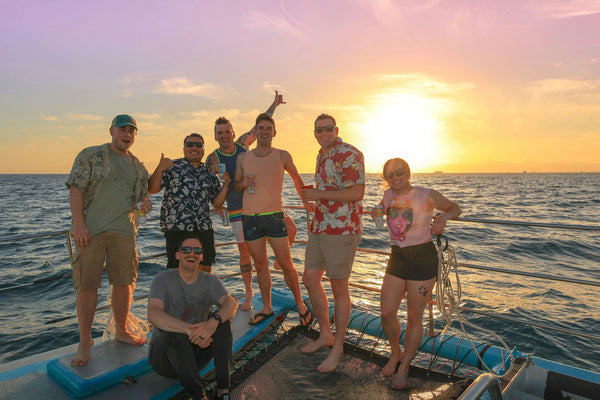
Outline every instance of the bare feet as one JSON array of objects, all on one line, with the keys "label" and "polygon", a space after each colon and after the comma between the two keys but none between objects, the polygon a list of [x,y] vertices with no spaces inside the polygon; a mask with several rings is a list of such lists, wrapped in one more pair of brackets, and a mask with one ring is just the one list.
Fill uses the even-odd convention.
[{"label": "bare feet", "polygon": [[246,296],[245,300],[240,307],[241,310],[243,311],[247,311],[251,309],[252,303],[252,296],[250,295],[251,296]]},{"label": "bare feet", "polygon": [[74,357],[71,361],[71,365],[74,367],[82,367],[86,365],[89,359],[89,354],[94,342],[91,338],[89,341],[81,341],[79,342],[77,351]]},{"label": "bare feet", "polygon": [[135,336],[128,332],[124,333],[126,334],[115,334],[115,340],[127,344],[137,346],[143,345],[145,343],[145,339],[141,338],[142,337]]},{"label": "bare feet", "polygon": [[385,376],[391,376],[398,370],[398,366],[401,361],[403,357],[403,352],[399,352],[401,353],[397,356],[393,353],[391,354],[388,362],[382,369],[382,374]]},{"label": "bare feet", "polygon": [[329,347],[333,346],[334,342],[334,338],[333,336],[325,338],[319,337],[316,341],[312,342],[301,348],[301,352],[306,353],[313,353],[319,349],[323,347]]},{"label": "bare feet", "polygon": [[336,369],[339,363],[342,359],[344,355],[343,350],[332,349],[328,356],[319,366],[317,370],[322,373],[330,372]]}]

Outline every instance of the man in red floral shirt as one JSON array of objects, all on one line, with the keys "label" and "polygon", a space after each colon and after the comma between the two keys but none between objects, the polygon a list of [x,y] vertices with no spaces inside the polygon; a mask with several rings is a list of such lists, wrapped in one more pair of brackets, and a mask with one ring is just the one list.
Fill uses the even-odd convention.
[{"label": "man in red floral shirt", "polygon": [[[343,343],[349,320],[351,305],[348,285],[355,253],[361,238],[362,230],[361,215],[365,184],[364,158],[362,153],[352,145],[343,142],[338,136],[338,128],[333,117],[322,113],[316,118],[314,135],[321,147],[317,157],[315,177],[316,189],[303,189],[303,201],[315,201],[315,216],[311,224],[311,232],[306,249],[303,282],[309,294],[315,316],[319,322],[320,330],[320,337],[300,350],[305,353],[312,353],[322,347],[332,347],[332,351],[317,369],[321,372],[329,372],[335,370],[343,356]],[[335,337],[330,327],[328,311],[328,299],[322,285],[323,272],[330,280],[334,301]]]}]

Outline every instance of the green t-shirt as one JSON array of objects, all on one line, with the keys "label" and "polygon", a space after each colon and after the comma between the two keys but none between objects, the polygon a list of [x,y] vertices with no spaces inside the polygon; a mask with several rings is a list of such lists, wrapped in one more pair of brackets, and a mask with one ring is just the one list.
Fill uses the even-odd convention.
[{"label": "green t-shirt", "polygon": [[88,209],[85,218],[86,224],[91,235],[96,235],[102,232],[107,231],[134,237],[137,233],[135,214],[135,206],[134,189],[137,178],[136,171],[132,158],[128,155],[123,155],[110,150],[109,155],[110,166],[108,175],[105,179]]}]

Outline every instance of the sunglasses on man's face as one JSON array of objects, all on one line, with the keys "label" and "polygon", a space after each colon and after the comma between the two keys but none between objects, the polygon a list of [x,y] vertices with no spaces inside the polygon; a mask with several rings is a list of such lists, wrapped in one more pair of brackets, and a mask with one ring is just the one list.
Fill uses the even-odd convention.
[{"label": "sunglasses on man's face", "polygon": [[315,133],[322,133],[324,129],[327,132],[331,132],[334,130],[335,126],[333,125],[328,125],[324,127],[316,127],[315,129]]},{"label": "sunglasses on man's face", "polygon": [[191,147],[195,147],[202,148],[204,147],[204,143],[198,142],[187,142],[186,141],[185,146],[189,148]]},{"label": "sunglasses on man's face", "polygon": [[189,254],[193,251],[196,254],[201,254],[203,253],[203,249],[200,247],[183,246],[180,248],[180,252],[183,254]]}]

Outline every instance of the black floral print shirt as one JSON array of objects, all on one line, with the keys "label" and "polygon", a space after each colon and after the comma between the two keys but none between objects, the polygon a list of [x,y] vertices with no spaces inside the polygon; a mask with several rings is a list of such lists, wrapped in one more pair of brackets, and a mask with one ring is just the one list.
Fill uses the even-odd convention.
[{"label": "black floral print shirt", "polygon": [[175,165],[162,173],[161,187],[164,188],[163,199],[161,207],[160,224],[161,231],[193,231],[196,223],[199,230],[208,230],[212,228],[212,222],[210,218],[210,208],[221,188],[221,185],[216,175],[215,176],[203,162],[197,169],[185,158],[173,160]]}]

